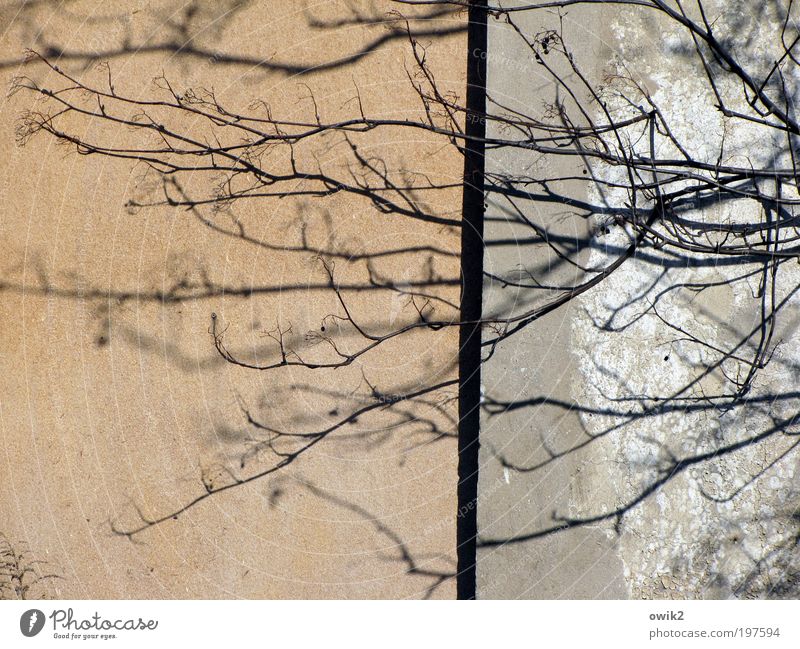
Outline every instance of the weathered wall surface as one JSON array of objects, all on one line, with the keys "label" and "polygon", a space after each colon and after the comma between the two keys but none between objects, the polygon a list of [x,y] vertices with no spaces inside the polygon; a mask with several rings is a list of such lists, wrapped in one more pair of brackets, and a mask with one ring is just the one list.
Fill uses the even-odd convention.
[{"label": "weathered wall surface", "polygon": [[[618,546],[632,598],[710,598],[797,597],[800,560],[797,544],[800,478],[794,426],[783,424],[797,413],[797,289],[800,279],[795,262],[783,264],[771,289],[762,264],[647,249],[599,290],[585,294],[571,326],[583,379],[575,384],[574,395],[600,415],[582,417],[588,432],[598,437],[596,462],[587,478],[592,494],[605,508],[628,504],[671,465],[673,459],[719,454],[676,474],[656,494],[626,512]],[[783,136],[727,119],[714,106],[716,102],[686,34],[648,13],[623,11],[610,23],[618,54],[609,66],[612,73],[635,75],[645,83],[657,105],[669,108],[670,128],[700,160],[759,165],[791,165]],[[777,57],[781,18],[769,2],[708,3],[705,8],[714,16],[714,30],[742,59],[753,74],[762,74]],[[756,354],[764,300],[781,306],[772,335],[777,350],[739,403],[726,404],[718,398],[749,373],[747,360]],[[754,223],[765,209],[755,201],[726,199],[684,215],[699,222]],[[607,235],[599,228],[590,263],[601,264],[627,236],[613,225]],[[729,105],[743,111],[740,85],[720,83],[717,90]],[[797,88],[797,79],[788,71],[785,83]],[[607,200],[620,205],[625,197],[611,194]],[[723,361],[722,350],[733,350],[733,357]],[[726,450],[738,444],[744,445],[734,453]],[[622,114],[626,107],[612,106]]]},{"label": "weathered wall surface", "polygon": [[[314,252],[336,257],[336,273],[353,312],[374,332],[416,316],[407,291],[425,281],[444,318],[458,297],[457,228],[380,212],[368,197],[349,194],[242,201],[219,211],[158,206],[132,210],[125,203],[163,199],[163,187],[139,166],[94,156],[82,157],[42,136],[17,149],[14,142],[15,121],[33,98],[20,93],[4,101],[0,115],[2,280],[0,289],[0,532],[62,577],[41,583],[34,594],[68,598],[453,597],[454,558],[456,476],[452,390],[355,418],[280,473],[210,497],[189,511],[129,538],[112,533],[112,526],[127,529],[146,518],[167,515],[211,487],[257,472],[276,460],[259,442],[267,436],[253,421],[295,432],[324,429],[383,394],[406,393],[425,381],[453,379],[457,346],[455,331],[406,338],[337,371],[255,372],[229,365],[215,352],[209,332],[214,312],[229,349],[247,360],[268,361],[280,353],[268,332],[291,326],[287,339],[302,350],[306,331],[318,331],[326,315],[340,311]],[[159,92],[150,81],[162,72],[179,87],[213,87],[225,105],[247,111],[257,99],[285,118],[313,118],[312,93],[326,118],[353,114],[357,87],[366,112],[378,116],[414,116],[422,109],[404,71],[411,58],[402,23],[387,16],[391,2],[194,2],[5,2],[0,10],[3,83],[22,72],[44,84],[53,82],[41,65],[19,65],[24,47],[58,58],[63,69],[89,83],[103,83],[108,72],[96,63],[108,60],[117,90],[139,98]],[[459,219],[461,158],[435,137],[385,130],[358,138],[358,151],[399,179],[410,169],[450,188],[412,195],[429,214]],[[443,88],[463,89],[464,17],[422,8],[411,24]],[[334,136],[302,156],[343,172],[353,163],[353,150]],[[90,121],[74,125],[83,134],[125,147],[133,141],[126,129],[103,130]],[[197,174],[183,190],[206,197],[213,179]],[[412,246],[416,249],[369,258],[369,254]]]},{"label": "weathered wall surface", "polygon": [[[649,247],[638,252],[599,285],[505,341],[484,366],[485,397],[479,514],[479,597],[629,597],[642,599],[797,597],[798,553],[797,356],[797,264],[781,264],[773,286],[763,263]],[[689,36],[651,10],[607,8],[594,12],[569,11],[564,20],[564,36],[582,70],[605,87],[609,113],[622,120],[641,108],[614,98],[614,91],[639,83],[665,115],[672,130],[699,161],[791,167],[784,135],[722,118]],[[487,267],[487,312],[518,313],[552,296],[544,287],[573,283],[581,274],[543,245],[545,237],[585,268],[603,268],[632,242],[632,234],[614,220],[614,209],[624,209],[631,199],[624,189],[580,183],[587,191],[548,179],[586,174],[585,160],[561,167],[549,156],[527,157],[500,149],[489,153],[488,170],[530,178],[531,200],[510,199],[497,189],[489,191]],[[745,60],[748,68],[763,74],[779,57],[781,19],[773,2],[704,3],[716,34]],[[524,75],[533,59],[518,34],[501,23],[490,30],[489,86],[500,104],[498,114],[513,108],[534,115],[553,94],[551,81]],[[765,209],[754,201],[725,198],[681,212],[686,223],[758,223]],[[729,396],[744,378],[773,319],[775,353],[740,399]],[[514,17],[528,38],[557,26],[551,19]],[[717,87],[729,106],[742,108],[740,83]],[[600,178],[625,187],[625,168],[599,169]],[[682,157],[658,134],[653,143],[663,156]],[[535,237],[519,211],[548,234]],[[538,535],[568,521],[589,522]],[[596,101],[591,108],[599,124],[606,121]],[[778,318],[769,317],[770,303],[781,306]],[[788,72],[784,82],[795,88],[798,80]],[[558,197],[577,199],[573,206]]]},{"label": "weathered wall surface", "polygon": [[[276,329],[309,360],[325,354],[322,327],[345,349],[358,344],[358,335],[329,315],[342,313],[317,257],[335,260],[335,275],[354,314],[373,333],[419,317],[410,296],[425,292],[442,319],[456,314],[458,233],[462,160],[438,137],[389,129],[297,147],[298,162],[362,181],[414,186],[392,194],[409,210],[438,218],[408,220],[363,191],[310,195],[308,179],[297,177],[297,196],[182,208],[126,204],[163,202],[164,191],[203,200],[220,179],[199,173],[167,187],[138,164],[80,155],[41,136],[17,149],[13,129],[33,98],[19,93],[5,100],[0,118],[2,169],[0,355],[0,534],[60,577],[38,583],[30,594],[64,597],[451,597],[455,550],[455,386],[408,401],[397,396],[456,376],[456,331],[403,337],[335,372],[301,369],[260,372],[232,366],[215,351],[208,329],[224,330],[227,350],[249,363],[278,359]],[[583,296],[520,331],[485,363],[479,513],[478,597],[672,598],[797,596],[797,429],[783,424],[797,412],[796,265],[783,264],[773,290],[764,291],[763,269],[648,248]],[[313,119],[315,107],[330,120],[354,114],[356,91],[369,115],[411,117],[422,109],[406,75],[411,56],[402,22],[387,16],[391,2],[268,3],[195,1],[4,3],[0,66],[7,81],[21,72],[46,85],[55,80],[40,64],[21,65],[23,47],[35,48],[87,83],[104,84],[109,61],[116,89],[138,98],[159,93],[150,80],[162,73],[181,87],[212,87],[226,107],[271,111],[285,119]],[[486,313],[521,313],[580,277],[579,267],[596,268],[618,255],[631,236],[609,216],[625,205],[626,194],[587,189],[582,164],[494,149],[488,157]],[[691,42],[641,9],[571,7],[563,16],[564,36],[589,80],[610,88],[636,78],[665,110],[675,131],[703,160],[787,161],[782,142],[723,122],[691,56]],[[547,113],[557,94],[515,32],[502,21],[490,21],[488,63],[491,110]],[[411,25],[441,86],[463,93],[464,16],[421,7]],[[716,28],[763,67],[776,59],[774,3],[708,3]],[[740,404],[720,408],[715,396],[746,370],[766,293],[785,306],[772,338],[781,343]],[[213,495],[184,512],[183,505],[238,478],[256,476],[277,461],[267,427],[303,434],[344,421],[324,441],[279,472]],[[699,221],[745,222],[761,216],[755,203],[717,202],[684,215]],[[118,148],[137,145],[133,133],[76,119],[70,127]],[[505,173],[535,177],[530,196],[509,196],[496,182]],[[517,20],[529,36],[562,26],[553,12]],[[174,512],[178,515],[129,537],[113,533]],[[606,107],[618,116],[637,108],[622,102]],[[520,212],[548,234],[533,237]],[[201,121],[181,125],[210,137]],[[385,406],[351,418],[352,412],[375,403]],[[592,521],[539,534],[566,521]],[[740,88],[719,87],[731,101]],[[737,351],[720,361],[720,349]]]},{"label": "weathered wall surface", "polygon": [[[581,380],[577,356],[572,355],[571,321],[576,317],[576,305],[572,303],[529,325],[498,347],[483,367],[484,403],[478,512],[480,538],[499,542],[478,549],[478,596],[482,598],[617,598],[626,596],[622,566],[615,543],[602,525],[565,531],[522,542],[514,539],[551,526],[555,515],[570,515],[576,503],[589,504],[594,494],[583,478],[596,457],[590,449],[553,456],[580,443],[584,434],[578,413],[560,405],[570,401],[572,387]],[[572,284],[581,274],[571,265],[562,263],[520,217],[520,213],[537,224],[555,241],[580,255],[589,232],[586,221],[558,200],[550,200],[533,184],[530,197],[505,195],[501,180],[504,176],[552,179],[548,187],[554,194],[585,196],[586,187],[556,180],[560,177],[580,174],[580,163],[503,147],[487,153],[488,194],[485,302],[484,313],[514,316],[549,300],[553,292],[531,288],[536,280],[556,286]],[[516,31],[502,20],[490,20],[487,65],[488,94],[496,103],[488,109],[499,116],[509,111],[540,117],[559,92],[548,75],[534,66],[530,49]],[[608,36],[595,28],[609,12],[605,9],[571,11],[564,28],[567,42],[574,45],[582,62],[597,61],[589,67],[594,80],[599,78],[609,53]],[[554,16],[535,12],[515,14],[513,19],[528,38],[559,25]],[[500,124],[492,124],[491,136],[502,137],[507,133]]]}]

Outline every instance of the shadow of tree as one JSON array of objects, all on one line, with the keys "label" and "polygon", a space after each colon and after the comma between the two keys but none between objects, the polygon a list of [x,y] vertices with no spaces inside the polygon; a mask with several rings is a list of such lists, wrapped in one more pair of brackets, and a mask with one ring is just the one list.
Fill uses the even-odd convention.
[{"label": "shadow of tree", "polygon": [[[420,104],[416,114],[394,119],[369,115],[356,88],[349,118],[326,117],[311,93],[306,119],[277,118],[265,102],[245,112],[228,106],[209,88],[177,89],[166,76],[156,79],[158,91],[149,99],[129,97],[115,87],[110,66],[100,82],[64,70],[59,61],[88,60],[49,46],[29,57],[30,65],[45,66],[45,78],[18,77],[12,89],[39,102],[22,116],[17,134],[20,145],[45,135],[84,155],[120,160],[146,168],[158,181],[128,205],[133,210],[179,208],[214,235],[273,252],[316,257],[318,282],[244,287],[217,282],[202,268],[197,281],[178,277],[173,285],[153,292],[58,288],[43,278],[36,290],[51,297],[165,304],[321,291],[331,298],[317,328],[301,333],[285,321],[266,331],[266,348],[233,343],[220,309],[210,313],[211,358],[202,367],[227,365],[265,373],[290,367],[321,373],[348,367],[416,334],[434,337],[466,326],[483,328],[484,365],[511,339],[530,332],[535,323],[570,304],[585,340],[598,349],[582,349],[585,390],[580,401],[543,394],[486,395],[482,406],[489,420],[529,410],[533,421],[544,411],[577,414],[579,441],[554,445],[539,428],[540,444],[519,459],[501,447],[494,454],[505,470],[531,475],[589,450],[619,469],[621,486],[583,511],[554,512],[548,524],[506,536],[485,529],[476,541],[480,549],[527,543],[575,528],[604,524],[623,538],[628,522],[673,487],[701,492],[704,512],[720,499],[735,500],[784,464],[796,461],[798,392],[793,389],[800,362],[780,344],[794,333],[775,324],[793,306],[800,282],[792,266],[798,255],[795,147],[800,128],[788,104],[794,86],[775,83],[777,67],[767,58],[743,62],[732,38],[719,38],[698,4],[698,16],[648,0],[618,3],[652,11],[684,36],[674,65],[689,61],[726,126],[743,125],[743,142],[761,143],[758,153],[742,163],[739,148],[730,154],[727,130],[710,151],[680,124],[678,112],[626,70],[609,71],[601,85],[589,83],[560,26],[532,34],[515,23],[514,10],[492,10],[518,34],[530,59],[557,92],[540,114],[523,113],[489,96],[490,113],[479,115],[437,84],[418,38],[451,33],[438,27],[426,34],[392,16],[389,30],[362,49],[322,65],[267,63],[212,53],[193,43],[177,41],[102,53],[103,59],[153,48],[294,75],[349,65],[391,40],[406,39],[415,64],[408,77]],[[306,221],[295,222],[295,240],[266,241],[229,215],[232,206],[253,201],[300,200],[319,202],[343,196],[369,204],[369,214],[394,219],[412,232],[431,227],[459,230],[458,208],[442,209],[429,197],[458,188],[366,151],[361,140],[379,133],[425,134],[462,153],[476,142],[463,126],[476,118],[491,126],[479,143],[485,150],[511,150],[533,159],[565,159],[570,165],[516,174],[488,171],[486,186],[487,223],[505,224],[484,241],[484,252],[514,246],[520,264],[484,273],[484,292],[492,297],[479,321],[461,319],[451,290],[462,283],[449,263],[458,257],[449,247],[428,243],[356,249],[328,237],[309,238]],[[285,387],[323,400],[327,417],[300,411],[287,427],[261,418],[256,408],[240,403],[246,432],[226,422],[221,425],[233,444],[228,457],[201,472],[195,495],[176,508],[151,514],[140,509],[135,523],[114,521],[113,531],[130,539],[237,487],[273,477],[321,444],[360,438],[378,446],[403,437],[427,444],[453,438],[459,423],[448,408],[459,382],[450,363],[403,382],[379,382],[363,371],[356,391],[327,390],[307,381]],[[745,578],[719,572],[713,577],[737,596],[784,596],[796,590],[796,505],[789,502],[781,516],[788,531],[747,557],[752,568]],[[712,495],[690,472],[762,455],[758,468],[724,482],[728,496]],[[429,595],[453,573],[422,568],[395,532],[376,520],[376,532],[394,543],[409,574],[433,580]],[[358,300],[385,294],[403,301],[381,317],[364,316]],[[382,24],[384,18],[356,13],[333,22],[310,21],[319,30]],[[425,19],[445,18],[464,4],[444,1],[426,9]],[[310,487],[317,496],[373,521],[367,510]],[[783,60],[794,62],[794,39],[785,40],[791,23],[787,12],[782,33]],[[372,431],[353,431],[350,426],[377,413],[386,419]],[[121,146],[103,134],[125,128],[132,144]],[[190,365],[179,349],[167,348],[167,354],[181,368]],[[360,281],[342,281],[340,273],[358,265]],[[328,164],[324,156],[336,146],[345,163]],[[680,418],[700,428],[671,435]],[[198,176],[212,186],[201,196],[194,192]],[[154,342],[136,332],[136,345],[155,348]],[[31,290],[5,280],[3,291]],[[549,9],[581,3],[548,2]],[[721,289],[725,298],[703,302]],[[398,278],[398,266],[415,272]]]},{"label": "shadow of tree", "polygon": [[[72,7],[74,3],[12,2],[0,8],[0,14],[12,25],[16,23],[29,32],[36,49],[49,59],[58,59],[63,66],[73,64],[86,69],[95,64],[132,56],[155,54],[174,57],[189,62],[243,68],[250,72],[299,76],[319,74],[359,62],[383,47],[407,39],[407,20],[416,38],[437,38],[464,33],[467,27],[456,17],[460,9],[446,6],[407,11],[403,15],[391,14],[368,3],[353,1],[339,4],[331,17],[319,17],[306,8],[303,18],[311,32],[318,32],[323,39],[344,30],[357,30],[365,37],[356,39],[349,51],[334,58],[303,62],[276,59],[275,52],[268,51],[258,56],[243,55],[238,50],[224,51],[214,46],[236,20],[254,5],[250,0],[193,0],[163,3],[158,8],[115,11],[111,9],[87,16]],[[61,44],[63,38],[41,23],[60,25],[93,23],[107,33],[86,48]],[[23,63],[22,59],[0,60],[0,69],[16,69]],[[152,24],[156,27],[143,32],[133,22]],[[117,33],[114,44],[109,45],[107,35],[109,28]]]}]

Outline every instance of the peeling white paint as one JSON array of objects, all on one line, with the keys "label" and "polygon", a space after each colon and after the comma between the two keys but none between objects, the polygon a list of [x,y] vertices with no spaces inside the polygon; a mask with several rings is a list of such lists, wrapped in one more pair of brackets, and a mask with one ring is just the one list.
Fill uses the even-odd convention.
[{"label": "peeling white paint", "polygon": [[[577,514],[594,514],[599,501],[623,506],[655,480],[671,457],[690,457],[745,438],[772,425],[772,417],[786,417],[798,409],[797,399],[762,407],[734,408],[724,413],[713,410],[653,412],[658,403],[652,397],[674,394],[697,378],[699,365],[715,359],[714,353],[678,335],[652,314],[641,316],[658,294],[679,282],[716,282],[730,278],[732,271],[721,266],[675,267],[663,276],[663,266],[671,261],[668,251],[647,250],[580,298],[571,329],[582,379],[573,389],[580,404],[616,412],[582,418],[590,434],[608,433],[593,443],[593,454],[601,464],[587,472],[588,492],[597,494],[593,502],[575,505]],[[672,479],[664,488],[626,514],[618,546],[632,597],[749,597],[775,594],[774,585],[788,583],[800,568],[796,549],[780,549],[798,528],[792,514],[798,505],[798,454],[769,466],[793,440],[777,436],[761,444],[698,465]],[[727,144],[724,155],[731,160],[764,159],[780,149],[780,139],[765,140],[762,128],[725,124],[720,113],[711,109],[704,77],[674,53],[691,44],[683,34],[671,33],[657,43],[644,36],[654,31],[642,22],[642,12],[626,12],[613,29],[620,47],[619,61],[636,62],[658,105],[666,108],[672,130],[700,157],[716,161],[723,132]],[[745,330],[755,322],[759,301],[753,297],[756,282],[736,282],[697,294],[686,290],[662,294],[658,313],[717,347],[729,347],[737,329]],[[779,393],[787,386],[797,389],[800,372],[800,338],[792,325],[783,332],[784,342],[754,385],[751,396]],[[610,224],[610,233],[596,235],[590,263],[600,267],[631,241],[625,229]],[[698,219],[748,220],[759,214],[754,201],[736,201],[690,214]],[[786,263],[779,276],[778,292],[784,297],[800,283],[800,266]],[[712,373],[686,393],[693,396],[725,388],[724,376]],[[740,87],[721,85],[720,92],[731,101],[740,94]],[[621,206],[628,196],[610,191],[604,199]],[[765,37],[771,36],[768,25],[751,25]],[[610,102],[609,109],[623,113],[628,107]],[[783,314],[790,320],[798,314],[796,305]],[[726,28],[724,15],[714,26],[720,33]],[[607,170],[610,179],[624,170]],[[800,89],[800,79],[789,80]],[[659,138],[661,150],[669,145]],[[596,191],[590,200],[602,199]]]}]

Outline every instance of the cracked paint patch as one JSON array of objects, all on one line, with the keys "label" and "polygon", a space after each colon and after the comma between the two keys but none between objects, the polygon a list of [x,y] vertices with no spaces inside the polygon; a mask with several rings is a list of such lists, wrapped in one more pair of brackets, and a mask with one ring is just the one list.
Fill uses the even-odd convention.
[{"label": "cracked paint patch", "polygon": [[[574,502],[572,515],[589,515],[637,503],[624,513],[619,531],[619,549],[629,593],[636,598],[798,597],[800,562],[798,554],[800,453],[793,452],[798,428],[792,425],[732,452],[714,453],[766,433],[799,411],[800,397],[793,394],[800,385],[800,300],[800,268],[795,261],[781,265],[775,288],[776,300],[783,305],[775,338],[779,343],[770,363],[760,371],[742,403],[716,407],[714,395],[731,394],[730,378],[747,371],[746,363],[736,359],[754,354],[754,342],[739,343],[759,323],[761,282],[757,263],[729,265],[725,259],[710,259],[647,246],[594,289],[580,297],[571,329],[581,378],[572,388],[597,461],[588,466],[582,477],[592,500]],[[610,69],[619,77],[608,87],[608,107],[617,117],[632,110],[614,91],[630,94],[622,79],[629,72],[648,86],[675,134],[697,158],[712,161],[787,160],[781,136],[765,140],[762,129],[728,121],[714,109],[704,77],[685,53],[692,48],[687,35],[672,30],[658,43],[644,35],[660,32],[643,11],[623,11],[613,28],[620,50]],[[734,11],[731,3],[714,7],[715,29],[750,45],[754,68],[771,59],[767,46],[776,24]],[[632,234],[597,211],[589,263],[596,268],[607,264],[631,243]],[[725,221],[741,224],[761,217],[761,207],[753,200],[722,201],[683,212],[684,218],[706,223]],[[589,196],[597,204],[621,208],[630,197],[622,190],[603,190]],[[741,95],[740,86],[721,84],[719,90],[733,106]],[[675,472],[676,461],[706,455],[710,458]],[[622,169],[603,169],[604,179],[624,181]],[[656,137],[657,153],[665,154],[672,145],[664,138]],[[664,485],[638,503],[637,498],[666,476]],[[720,350],[736,349],[735,357],[720,362]],[[800,78],[787,79],[798,89]]]}]

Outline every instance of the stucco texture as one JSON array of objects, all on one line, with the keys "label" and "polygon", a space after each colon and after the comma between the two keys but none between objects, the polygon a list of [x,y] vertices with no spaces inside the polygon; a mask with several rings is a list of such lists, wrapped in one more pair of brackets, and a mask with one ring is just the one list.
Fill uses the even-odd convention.
[{"label": "stucco texture", "polygon": [[[277,461],[259,424],[301,433],[327,427],[384,394],[411,392],[424,381],[447,381],[456,377],[456,329],[405,337],[334,371],[297,367],[263,372],[234,366],[219,355],[209,333],[213,321],[225,334],[226,349],[253,362],[273,359],[281,351],[269,334],[280,327],[289,342],[312,358],[323,351],[305,336],[342,312],[316,252],[331,259],[351,311],[374,333],[417,315],[405,288],[427,280],[441,313],[453,315],[458,298],[458,227],[406,218],[352,192],[241,201],[219,210],[158,205],[132,209],[128,203],[163,200],[163,186],[140,164],[81,154],[41,136],[18,148],[14,128],[35,97],[20,93],[4,100],[0,113],[2,278],[0,288],[0,533],[56,577],[35,584],[28,596],[68,598],[398,598],[453,597],[455,561],[456,464],[454,387],[354,418],[281,471],[213,495],[178,515],[129,537],[115,532],[176,511],[206,491],[258,473]],[[284,119],[308,119],[316,109],[330,119],[353,114],[359,95],[365,111],[376,116],[417,115],[423,109],[405,71],[412,60],[404,21],[390,14],[392,2],[249,2],[245,0],[168,2],[4,2],[1,8],[0,70],[6,84],[19,73],[49,84],[54,78],[40,63],[22,64],[24,48],[35,49],[86,83],[104,83],[110,69],[117,91],[140,99],[158,95],[152,79],[162,74],[178,87],[212,88],[224,104],[245,111],[267,104]],[[452,147],[430,135],[385,129],[356,137],[358,151],[399,178],[410,169],[446,187],[424,193],[425,210],[447,221],[460,219],[462,161]],[[405,11],[441,86],[464,92],[465,16],[422,9]],[[302,164],[316,159],[344,174],[354,152],[342,138],[328,138],[298,152]],[[80,133],[123,147],[135,144],[136,134],[87,121],[73,123]],[[215,178],[197,173],[180,188],[193,196],[208,196]]]}]

